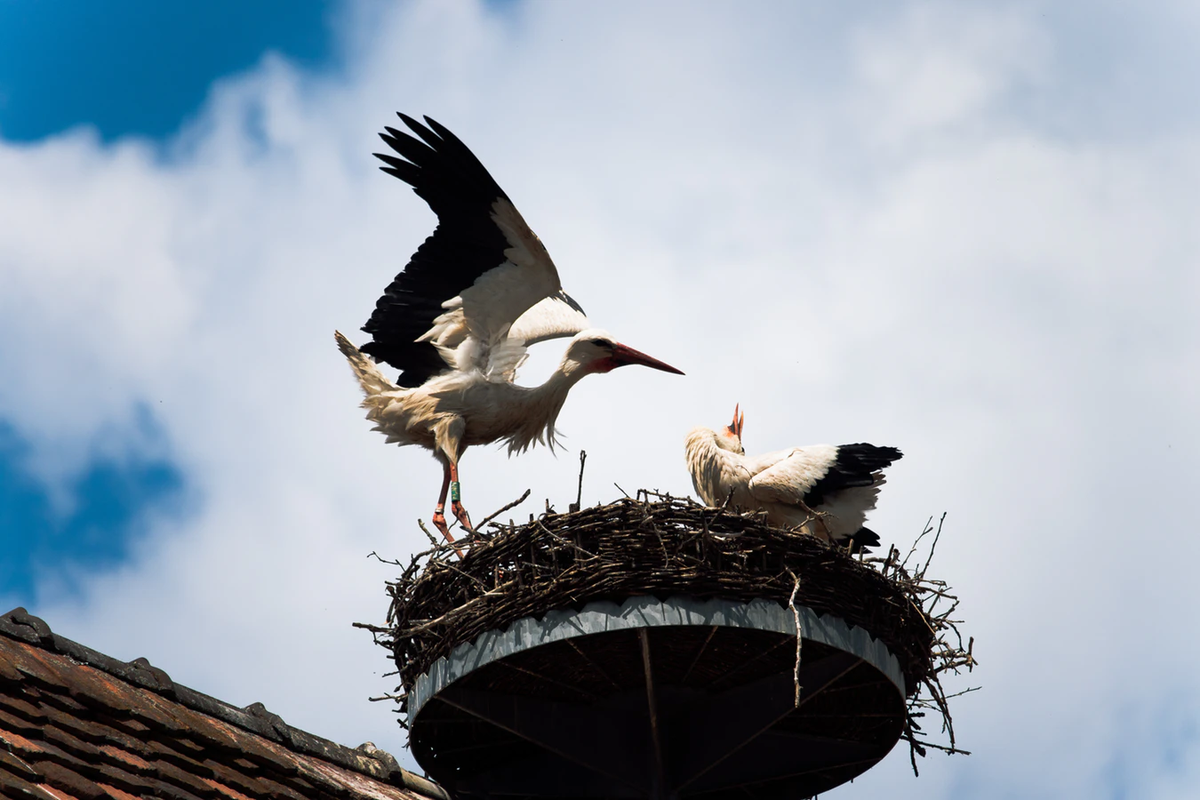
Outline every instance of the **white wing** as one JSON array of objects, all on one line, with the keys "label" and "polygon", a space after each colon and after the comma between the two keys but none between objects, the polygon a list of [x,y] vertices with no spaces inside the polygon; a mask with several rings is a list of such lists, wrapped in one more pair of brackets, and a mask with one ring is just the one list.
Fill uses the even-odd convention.
[{"label": "white wing", "polygon": [[553,295],[542,300],[519,317],[508,331],[508,338],[522,341],[527,346],[550,339],[570,337],[591,327],[590,323],[583,310],[566,292],[558,291]]},{"label": "white wing", "polygon": [[484,371],[489,380],[514,381],[517,370],[527,358],[527,347],[551,339],[569,337],[589,328],[590,324],[581,307],[565,292],[559,291],[539,302],[519,317],[509,330],[507,337],[492,345],[487,355],[487,364]]},{"label": "white wing", "polygon": [[555,267],[546,249],[507,198],[499,198],[493,203],[491,219],[503,233],[508,246],[503,251],[503,261],[478,276],[470,286],[442,304],[443,312],[434,321],[431,327],[419,340],[430,341],[436,346],[456,348],[467,335],[485,345],[485,350],[495,345],[507,334],[516,321],[540,302],[561,293],[561,283]]},{"label": "white wing", "polygon": [[829,471],[836,458],[837,447],[830,445],[816,445],[761,455],[748,460],[748,467],[755,473],[749,484],[750,491],[756,500],[764,502],[799,504],[804,497]]}]

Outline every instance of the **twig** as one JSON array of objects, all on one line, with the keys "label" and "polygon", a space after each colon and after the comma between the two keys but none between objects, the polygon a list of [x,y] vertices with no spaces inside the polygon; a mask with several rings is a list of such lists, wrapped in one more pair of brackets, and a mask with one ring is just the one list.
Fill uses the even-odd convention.
[{"label": "twig", "polygon": [[407,699],[409,693],[405,692],[400,694],[384,693],[383,695],[375,697],[368,697],[369,702],[377,702],[385,700],[392,700],[396,702],[401,702]]},{"label": "twig", "polygon": [[418,525],[422,531],[433,545],[436,547],[440,545],[440,543],[428,530],[425,526],[423,520],[417,519]]},{"label": "twig", "polygon": [[531,495],[531,490],[527,488],[520,498],[509,503],[496,511],[484,519],[476,528],[477,532],[480,530],[495,518],[501,514],[523,503]]},{"label": "twig", "polygon": [[569,505],[569,512],[573,513],[579,511],[581,507],[582,486],[585,464],[587,455],[585,450],[580,450],[580,464],[578,480],[577,498],[575,502]]},{"label": "twig", "polygon": [[794,707],[799,707],[802,687],[799,683],[799,674],[801,663],[802,633],[799,610],[795,604],[795,598],[800,586],[800,579],[789,569],[788,574],[793,580],[793,586],[788,605],[793,614],[796,634],[796,654],[793,673],[794,687]]},{"label": "twig", "polygon": [[926,570],[931,562],[942,531],[943,524],[946,517],[947,512],[943,512],[938,522],[936,532],[933,540],[930,546],[929,554],[924,565],[917,571],[916,578],[919,582],[924,579]]},{"label": "twig", "polygon": [[904,561],[899,564],[899,569],[904,569],[906,566],[910,557],[914,554],[920,542],[925,536],[933,531],[932,524],[932,516],[930,516],[922,532],[914,542],[909,552],[905,557]]}]

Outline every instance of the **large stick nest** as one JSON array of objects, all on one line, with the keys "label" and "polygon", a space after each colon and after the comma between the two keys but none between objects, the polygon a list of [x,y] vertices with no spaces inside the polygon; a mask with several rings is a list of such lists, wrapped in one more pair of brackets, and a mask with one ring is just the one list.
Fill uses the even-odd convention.
[{"label": "large stick nest", "polygon": [[[909,694],[909,724],[905,737],[922,756],[922,744],[957,753],[940,675],[974,665],[970,644],[964,647],[951,616],[958,604],[943,582],[926,578],[926,565],[910,567],[894,548],[884,557],[857,558],[815,537],[770,527],[761,514],[703,507],[690,500],[639,491],[638,496],[562,515],[550,512],[525,524],[493,524],[458,541],[458,548],[440,544],[414,557],[399,579],[387,585],[392,600],[385,627],[364,624],[391,653],[402,682],[401,694],[387,696],[402,702],[417,678],[453,649],[487,631],[502,630],[517,620],[601,600],[619,603],[634,595],[675,596],[748,601],[760,598],[806,606],[867,630],[898,658]],[[925,707],[940,712],[950,747],[917,740],[914,732]],[[921,535],[933,534],[930,559],[941,523]]]}]

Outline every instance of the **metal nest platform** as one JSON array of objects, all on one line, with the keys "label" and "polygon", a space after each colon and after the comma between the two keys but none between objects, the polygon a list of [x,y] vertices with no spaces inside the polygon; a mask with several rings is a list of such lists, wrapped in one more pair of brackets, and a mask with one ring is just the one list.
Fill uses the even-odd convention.
[{"label": "metal nest platform", "polygon": [[[964,648],[950,615],[957,603],[944,587],[890,551],[887,557],[859,560],[812,537],[772,528],[756,515],[702,507],[690,501],[643,493],[611,504],[476,533],[461,541],[465,557],[442,545],[416,557],[389,589],[393,599],[387,626],[363,625],[389,650],[403,682],[398,694],[415,757],[438,783],[459,797],[808,797],[836,786],[872,767],[904,738],[916,756],[929,747],[957,753],[939,674],[974,665],[970,643]],[[930,707],[940,714],[949,746],[922,740],[918,720]]]}]

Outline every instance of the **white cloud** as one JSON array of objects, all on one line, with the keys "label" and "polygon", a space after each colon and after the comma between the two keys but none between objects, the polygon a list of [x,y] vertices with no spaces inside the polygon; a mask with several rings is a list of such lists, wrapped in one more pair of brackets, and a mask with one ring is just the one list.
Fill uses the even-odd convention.
[{"label": "white cloud", "polygon": [[[357,390],[332,342],[332,330],[356,331],[383,287],[432,228],[432,216],[402,184],[374,170],[375,133],[399,111],[434,115],[470,143],[550,247],[570,291],[615,335],[688,371],[687,379],[628,369],[578,385],[560,420],[569,447],[589,450],[585,500],[611,500],[613,484],[688,492],[680,437],[693,423],[722,424],[741,401],[752,450],[819,441],[871,440],[904,448],[871,527],[907,544],[930,513],[951,512],[936,568],[960,590],[985,690],[962,699],[956,718],[969,759],[926,759],[920,781],[901,777],[907,757],[898,753],[841,795],[1088,797],[1108,787],[1113,759],[1168,798],[1188,775],[1155,752],[1154,733],[1179,726],[1122,710],[1198,689],[1187,612],[1196,602],[1188,567],[1198,554],[1186,503],[1197,480],[1197,195],[1200,149],[1193,129],[1124,140],[1058,136],[1037,109],[1070,90],[1072,32],[1024,5],[997,12],[937,5],[850,14],[768,6],[628,5],[621,11],[548,2],[499,13],[473,4],[419,4],[385,14],[358,7],[344,25],[351,63],[336,77],[309,76],[274,58],[215,88],[206,107],[163,155],[136,141],[105,147],[83,131],[31,146],[0,145],[0,337],[0,413],[33,442],[43,476],[65,480],[98,446],[132,448],[136,404],[151,407],[200,502],[186,520],[154,519],[132,562],[114,574],[76,575],[36,609],[63,633],[123,659],[146,655],[182,682],[238,704],[260,699],[290,722],[350,744],[369,738],[396,752],[402,745],[388,709],[363,700],[391,686],[384,653],[348,624],[383,618],[385,569],[365,554],[403,555],[424,542],[411,520],[428,516],[441,476],[427,453],[385,447],[357,410]],[[463,461],[464,500],[480,516],[532,487],[535,498],[515,514],[573,500],[577,457],[537,451],[508,462],[499,450],[477,449]]]},{"label": "white cloud", "polygon": [[1045,74],[1046,38],[1018,11],[998,11],[985,14],[959,5],[922,3],[902,7],[894,20],[868,28],[852,39],[852,67],[857,86],[848,99],[865,141],[887,145],[920,144],[928,152],[931,145],[945,145],[940,135],[974,123],[975,128],[996,123],[996,116],[986,116],[1009,93]]}]

